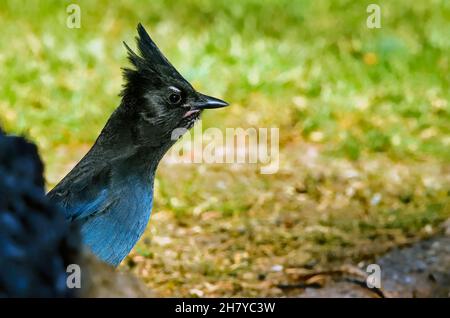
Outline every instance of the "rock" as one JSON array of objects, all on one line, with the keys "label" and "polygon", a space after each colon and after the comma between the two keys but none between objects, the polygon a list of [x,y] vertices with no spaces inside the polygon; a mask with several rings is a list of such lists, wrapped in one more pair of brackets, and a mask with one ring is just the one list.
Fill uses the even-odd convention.
[{"label": "rock", "polygon": [[117,298],[144,298],[157,297],[157,295],[153,292],[140,280],[131,273],[116,269],[98,260],[96,256],[86,250],[84,250],[82,258],[82,270],[86,269],[86,275],[84,279],[82,279],[82,286],[81,293],[77,296],[84,297]]},{"label": "rock", "polygon": [[[382,297],[393,298],[397,297],[408,298],[450,297],[450,220],[443,224],[443,233],[432,238],[415,243],[409,246],[392,250],[374,262],[380,266],[381,272],[381,286],[380,290],[368,288],[361,276],[345,271],[345,278],[342,270],[330,271],[330,280],[321,288],[313,288],[306,285],[303,292],[297,296],[302,298],[313,297],[322,298],[361,297],[365,298]],[[353,275],[354,280],[350,279]]]},{"label": "rock", "polygon": [[381,266],[382,274],[382,287],[386,297],[450,297],[450,236],[443,235],[413,244],[409,247],[393,250],[382,257],[376,262]]}]

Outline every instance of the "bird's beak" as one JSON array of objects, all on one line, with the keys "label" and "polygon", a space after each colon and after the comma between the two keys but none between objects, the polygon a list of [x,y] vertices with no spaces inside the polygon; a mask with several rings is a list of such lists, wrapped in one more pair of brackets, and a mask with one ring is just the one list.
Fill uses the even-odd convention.
[{"label": "bird's beak", "polygon": [[199,93],[198,94],[199,97],[197,101],[192,104],[192,107],[196,109],[206,109],[221,108],[229,105],[228,103],[220,99]]}]

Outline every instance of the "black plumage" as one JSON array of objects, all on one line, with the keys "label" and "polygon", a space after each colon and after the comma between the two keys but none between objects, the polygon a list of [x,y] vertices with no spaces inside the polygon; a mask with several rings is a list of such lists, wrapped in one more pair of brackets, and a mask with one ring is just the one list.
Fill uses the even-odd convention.
[{"label": "black plumage", "polygon": [[162,54],[143,27],[139,23],[137,43],[139,55],[126,46],[133,68],[124,69],[125,82],[120,105],[112,114],[93,146],[85,156],[74,168],[47,196],[64,209],[66,219],[80,223],[83,242],[90,247],[94,254],[107,263],[116,266],[125,258],[143,233],[148,222],[153,202],[153,185],[156,169],[160,160],[166,152],[176,141],[182,131],[192,127],[204,109],[223,107],[229,104],[221,100],[199,93],[179,73]]},{"label": "black plumage", "polygon": [[0,297],[67,297],[75,295],[74,290],[66,288],[66,271],[67,265],[77,262],[81,245],[79,230],[75,223],[69,224],[65,221],[62,211],[45,197],[43,170],[43,165],[39,157],[36,146],[28,142],[24,138],[4,135],[0,130]]}]

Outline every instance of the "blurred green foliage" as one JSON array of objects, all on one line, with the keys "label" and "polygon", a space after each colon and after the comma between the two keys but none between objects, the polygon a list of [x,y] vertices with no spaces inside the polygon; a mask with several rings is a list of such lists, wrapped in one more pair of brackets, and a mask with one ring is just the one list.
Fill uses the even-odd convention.
[{"label": "blurred green foliage", "polygon": [[207,114],[206,126],[273,126],[282,128],[282,142],[298,137],[322,145],[332,154],[357,159],[364,153],[384,152],[399,160],[408,157],[423,159],[429,156],[446,161],[450,160],[449,108],[450,2],[444,0],[423,2],[399,1],[378,1],[382,11],[381,29],[368,29],[366,7],[371,1],[294,1],[290,0],[270,1],[204,1],[76,1],[81,7],[81,29],[66,28],[66,7],[72,1],[9,1],[0,2],[0,70],[0,121],[8,130],[29,135],[47,153],[57,146],[92,142],[108,116],[118,104],[121,81],[120,67],[128,65],[122,40],[132,44],[137,22],[142,22],[171,61],[200,89],[231,101],[234,109]]}]

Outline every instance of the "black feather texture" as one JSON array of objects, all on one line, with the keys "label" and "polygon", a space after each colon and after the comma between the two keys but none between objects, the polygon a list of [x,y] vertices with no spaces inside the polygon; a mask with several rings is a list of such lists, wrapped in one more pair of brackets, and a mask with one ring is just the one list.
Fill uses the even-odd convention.
[{"label": "black feather texture", "polygon": [[128,59],[134,68],[124,68],[123,73],[125,82],[123,91],[121,92],[121,96],[139,95],[143,92],[138,89],[144,86],[148,86],[149,81],[154,86],[160,86],[169,79],[188,83],[163,54],[152,39],[140,22],[137,27],[138,35],[135,39],[137,44],[138,54],[136,54],[124,41],[123,43],[128,53]]},{"label": "black feather texture", "polygon": [[61,297],[74,296],[74,291],[66,288],[66,269],[67,265],[78,262],[79,250],[81,246],[81,239],[76,224],[69,225],[64,219],[63,212],[53,204],[45,197],[43,171],[43,165],[39,157],[36,146],[19,137],[5,136],[0,130],[0,297]]}]

